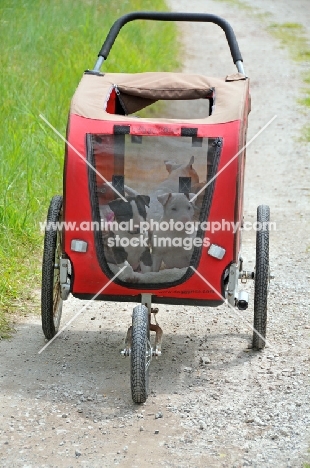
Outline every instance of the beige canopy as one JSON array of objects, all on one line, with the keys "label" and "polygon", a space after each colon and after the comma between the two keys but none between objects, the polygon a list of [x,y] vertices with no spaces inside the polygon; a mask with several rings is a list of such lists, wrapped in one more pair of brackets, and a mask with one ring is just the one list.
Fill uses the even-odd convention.
[{"label": "beige canopy", "polygon": [[[124,74],[109,73],[102,75],[84,74],[73,97],[71,105],[71,113],[87,118],[99,120],[112,120],[116,121],[121,118],[117,115],[106,112],[107,104],[113,89],[117,90],[127,114],[134,113],[158,100],[189,100],[206,98],[213,93],[214,103],[212,115],[202,119],[181,120],[182,122],[211,124],[220,123],[243,119],[246,108],[245,104],[247,100],[249,81],[245,76],[239,73],[223,78],[211,78],[200,75],[195,75],[176,73],[157,72],[152,73]],[[176,122],[174,119],[155,119],[149,118],[144,121]],[[136,117],[128,115],[122,117],[122,121],[132,121]]]}]

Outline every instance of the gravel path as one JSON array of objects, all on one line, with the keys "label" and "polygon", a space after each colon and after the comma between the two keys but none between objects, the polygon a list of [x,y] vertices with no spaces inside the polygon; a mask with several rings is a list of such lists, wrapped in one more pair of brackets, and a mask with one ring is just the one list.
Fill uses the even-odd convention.
[{"label": "gravel path", "polygon": [[[301,73],[305,66],[291,62],[286,51],[264,30],[263,23],[292,21],[304,24],[309,36],[310,10],[308,0],[247,1],[261,13],[271,12],[271,16],[261,17],[221,2],[196,0],[169,0],[174,11],[212,12],[224,17],[233,25],[241,48],[247,73],[251,79],[252,111],[249,122],[248,141],[276,114],[278,119],[248,148],[245,194],[245,220],[253,222],[256,218],[256,206],[262,203],[269,204],[277,229],[271,233],[271,264],[275,277],[270,288],[268,334],[269,345],[263,352],[255,353],[248,346],[251,340],[252,307],[241,313],[234,313],[225,305],[215,309],[161,306],[158,320],[164,331],[163,356],[151,364],[151,394],[145,405],[137,406],[131,402],[129,382],[129,361],[119,355],[130,319],[132,304],[97,303],[89,306],[67,331],[39,356],[38,352],[44,344],[39,317],[29,317],[19,324],[14,339],[0,343],[1,358],[0,429],[1,467],[110,467],[116,465],[137,468],[166,466],[171,467],[303,467],[310,444],[309,425],[309,282],[310,278],[309,249],[309,148],[298,142],[306,111],[295,103],[302,89]],[[182,24],[184,35],[184,71],[223,76],[235,71],[222,32],[214,26]],[[255,256],[255,232],[245,232],[243,252],[247,267],[252,269]],[[82,306],[81,301],[71,298],[64,306],[63,324]]]}]

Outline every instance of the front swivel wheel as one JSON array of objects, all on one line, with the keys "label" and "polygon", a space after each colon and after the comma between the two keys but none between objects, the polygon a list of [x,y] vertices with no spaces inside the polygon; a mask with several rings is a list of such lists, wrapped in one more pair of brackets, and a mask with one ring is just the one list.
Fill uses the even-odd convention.
[{"label": "front swivel wheel", "polygon": [[149,322],[148,309],[143,305],[138,305],[133,309],[132,322],[131,358],[131,388],[132,398],[135,403],[144,403],[148,397],[149,375],[149,368],[152,356],[152,351],[150,343]]}]

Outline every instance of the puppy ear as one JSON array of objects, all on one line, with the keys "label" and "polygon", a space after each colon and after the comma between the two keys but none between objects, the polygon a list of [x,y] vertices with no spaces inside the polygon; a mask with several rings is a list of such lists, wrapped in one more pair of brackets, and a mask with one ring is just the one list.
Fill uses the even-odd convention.
[{"label": "puppy ear", "polygon": [[170,193],[167,194],[159,195],[157,198],[162,205],[165,206],[168,201],[170,198],[172,194]]},{"label": "puppy ear", "polygon": [[140,199],[143,203],[145,206],[149,207],[150,199],[150,197],[146,195],[137,195],[137,199]]},{"label": "puppy ear", "polygon": [[192,156],[187,166],[187,167],[191,168],[191,167],[194,162],[194,156]]},{"label": "puppy ear", "polygon": [[119,207],[122,205],[123,201],[123,200],[119,198],[117,199],[112,201],[108,203],[108,205],[110,208],[114,213],[118,211]]},{"label": "puppy ear", "polygon": [[174,170],[175,170],[182,165],[180,164],[178,164],[173,161],[164,161],[165,163],[166,168],[169,174]]},{"label": "puppy ear", "polygon": [[170,174],[172,170],[173,163],[170,161],[165,161],[165,165],[168,172]]}]

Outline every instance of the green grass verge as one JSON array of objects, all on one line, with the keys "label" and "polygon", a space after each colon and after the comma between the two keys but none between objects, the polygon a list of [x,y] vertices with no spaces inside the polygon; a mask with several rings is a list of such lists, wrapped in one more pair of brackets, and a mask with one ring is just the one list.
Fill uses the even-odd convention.
[{"label": "green grass verge", "polygon": [[[40,112],[64,135],[70,101],[84,70],[93,67],[99,50],[113,22],[121,15],[134,10],[168,10],[164,0],[135,0],[120,2],[111,2],[107,0],[84,0],[48,2],[41,0],[2,0],[0,16],[0,38],[3,45],[0,58],[1,69],[0,92],[2,115],[0,131],[1,150],[0,173],[0,337],[8,333],[8,313],[27,309],[33,290],[39,287],[42,235],[39,231],[39,222],[45,219],[49,202],[53,194],[62,193],[63,142],[55,136],[39,117]],[[177,68],[178,45],[176,41],[176,27],[172,22],[136,21],[125,26],[118,36],[103,70],[117,72],[169,71]]]}]

